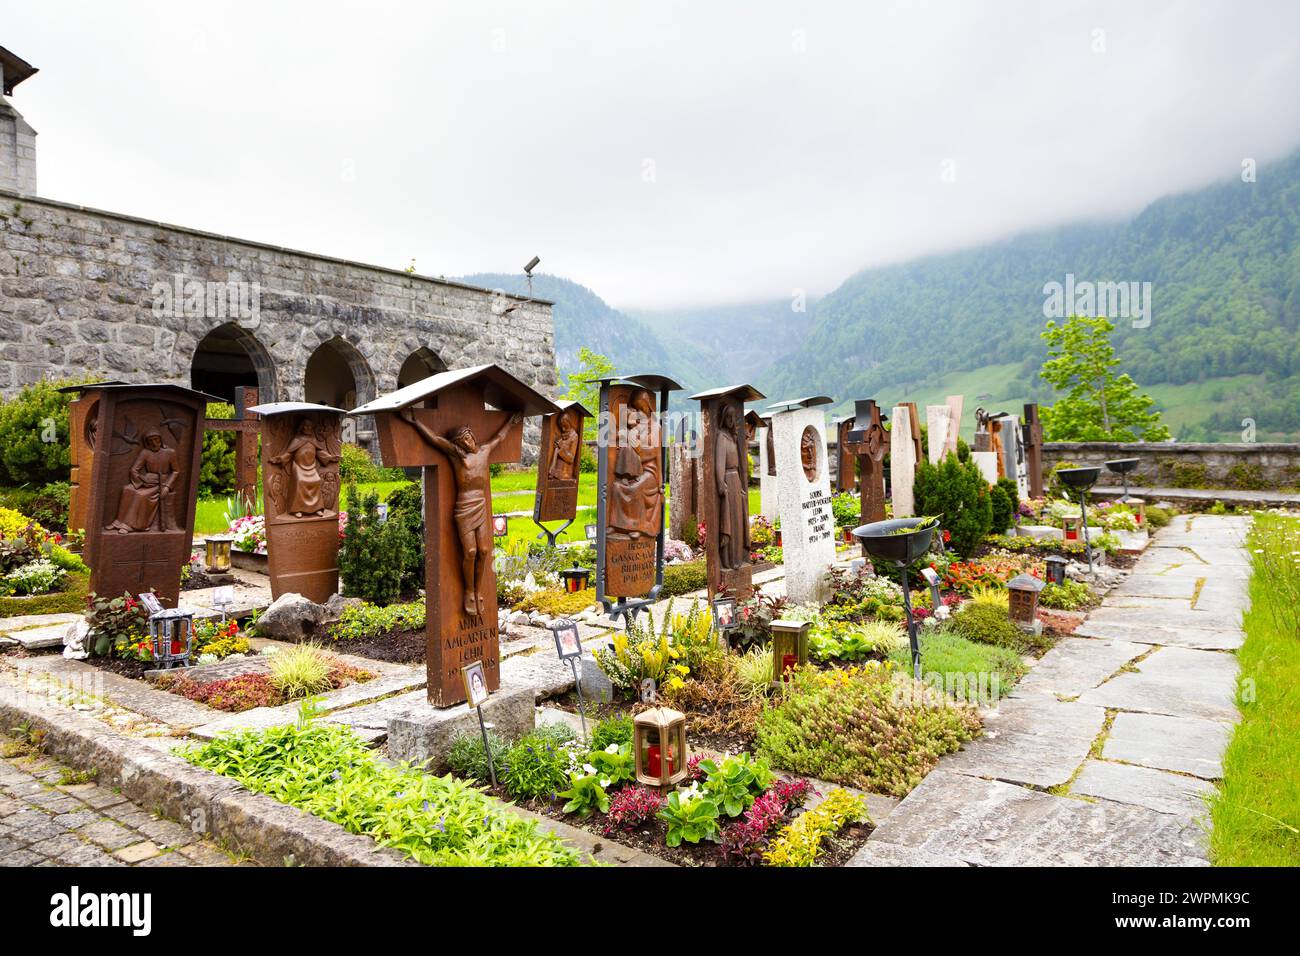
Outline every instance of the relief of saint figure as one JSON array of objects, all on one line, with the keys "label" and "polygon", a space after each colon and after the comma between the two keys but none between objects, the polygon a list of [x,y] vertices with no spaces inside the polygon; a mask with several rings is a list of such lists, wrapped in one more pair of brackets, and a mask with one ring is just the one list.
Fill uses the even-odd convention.
[{"label": "relief of saint figure", "polygon": [[557,480],[576,480],[579,460],[580,436],[576,428],[575,417],[572,412],[565,411],[557,418],[557,431],[553,439],[547,474],[549,478]]},{"label": "relief of saint figure", "polygon": [[607,523],[609,528],[636,539],[642,535],[657,536],[662,528],[662,500],[661,457],[653,398],[647,390],[639,389],[632,396],[625,409],[626,427],[615,457]]},{"label": "relief of saint figure", "polygon": [[[282,453],[270,459],[270,463],[284,469],[288,493],[281,512],[301,517],[308,515],[323,515],[329,510],[323,492],[325,480],[321,468],[338,462],[340,456],[330,453],[324,441],[317,437],[311,421],[305,417],[299,423],[296,435]],[[282,494],[285,489],[276,478],[276,489]]]},{"label": "relief of saint figure", "polygon": [[718,553],[721,566],[728,570],[735,570],[747,563],[750,547],[746,479],[742,469],[742,457],[736,439],[738,413],[735,406],[727,405],[721,411],[720,424],[715,443],[714,472],[718,497]]},{"label": "relief of saint figure", "polygon": [[478,445],[472,430],[465,425],[450,433],[450,440],[434,433],[417,419],[409,407],[398,412],[401,418],[413,426],[423,439],[448,458],[454,470],[456,493],[453,515],[462,549],[463,610],[469,616],[482,616],[484,609],[480,592],[483,573],[493,558],[492,536],[487,520],[488,499],[490,494],[490,461],[492,453],[514,426],[522,422],[523,414],[516,413],[484,444]]},{"label": "relief of saint figure", "polygon": [[174,517],[174,489],[179,477],[176,450],[164,446],[160,432],[154,428],[145,433],[142,447],[130,469],[128,482],[121,491],[116,520],[106,529],[123,534],[146,531],[180,531]]},{"label": "relief of saint figure", "polygon": [[819,436],[817,430],[811,426],[807,426],[802,434],[800,445],[801,463],[806,479],[810,482],[816,481],[819,473],[819,465],[817,445]]}]

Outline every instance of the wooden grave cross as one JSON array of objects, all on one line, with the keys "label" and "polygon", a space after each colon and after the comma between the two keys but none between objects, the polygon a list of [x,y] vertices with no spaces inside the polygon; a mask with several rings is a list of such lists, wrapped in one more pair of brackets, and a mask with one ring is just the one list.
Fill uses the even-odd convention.
[{"label": "wooden grave cross", "polygon": [[236,413],[238,417],[231,419],[204,418],[204,432],[217,431],[232,431],[236,434],[235,449],[235,492],[251,506],[256,503],[258,464],[258,443],[261,427],[258,415],[248,410],[259,404],[259,388],[250,386],[241,386],[237,392]]}]

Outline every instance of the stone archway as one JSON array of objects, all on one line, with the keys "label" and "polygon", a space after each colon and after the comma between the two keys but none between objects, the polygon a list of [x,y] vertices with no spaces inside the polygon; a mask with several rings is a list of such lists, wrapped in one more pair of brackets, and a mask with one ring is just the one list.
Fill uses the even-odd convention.
[{"label": "stone archway", "polygon": [[320,344],[309,358],[305,367],[303,387],[304,400],[349,410],[372,399],[375,395],[375,379],[369,364],[357,349],[339,336]]},{"label": "stone archway", "polygon": [[274,401],[278,393],[274,363],[268,351],[250,330],[232,322],[227,322],[212,329],[198,342],[190,364],[190,383],[192,388],[220,397],[224,401],[235,404],[239,387],[254,386],[259,389],[261,401]]},{"label": "stone archway", "polygon": [[403,363],[399,371],[397,381],[397,387],[402,388],[438,373],[447,370],[446,363],[441,360],[437,354],[430,349],[422,346],[410,354]]}]

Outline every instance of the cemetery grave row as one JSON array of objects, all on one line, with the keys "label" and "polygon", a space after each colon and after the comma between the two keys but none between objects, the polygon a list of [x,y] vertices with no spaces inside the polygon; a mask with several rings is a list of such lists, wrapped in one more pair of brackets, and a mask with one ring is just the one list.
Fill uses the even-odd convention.
[{"label": "cemetery grave row", "polygon": [[[657,374],[601,379],[597,409],[551,402],[494,365],[443,372],[349,411],[306,403],[253,404],[245,410],[260,439],[260,515],[239,515],[197,555],[192,549],[199,457],[207,396],[175,386],[104,383],[76,386],[70,405],[73,534],[58,538],[22,515],[1,513],[6,580],[27,581],[35,563],[84,580],[90,610],[66,629],[64,656],[182,699],[214,727],[254,729],[204,744],[192,757],[203,766],[223,747],[252,746],[308,698],[340,711],[404,692],[406,709],[370,740],[387,739],[390,757],[418,759],[517,803],[682,864],[842,864],[871,833],[871,795],[898,799],[917,785],[938,759],[981,732],[981,710],[1009,692],[1031,657],[1075,626],[1166,512],[1133,500],[1089,502],[1097,469],[1041,469],[1036,408],[1027,405],[1023,421],[978,410],[974,445],[958,440],[962,398],[925,409],[858,402],[853,417],[834,423],[836,466],[830,460],[824,396],[772,403],[748,384],[697,393],[698,440],[671,442],[664,427],[677,384]],[[493,467],[519,461],[524,417],[542,416],[533,519],[542,532],[529,549],[499,549],[507,518],[493,513]],[[342,421],[349,415],[374,416],[383,466],[421,470],[420,483],[398,486],[384,502],[353,492],[344,513]],[[601,421],[595,476],[595,518],[582,545],[561,546],[553,525],[577,520],[583,419]],[[502,675],[512,641],[554,657],[545,688],[526,686],[527,708],[489,728],[519,694]],[[255,577],[234,567],[243,552],[264,552],[268,612],[241,613],[236,596]],[[437,837],[411,853],[427,862],[445,860]],[[345,732],[303,721],[303,736]],[[534,697],[554,719],[534,728]],[[759,513],[751,514],[750,476],[757,473]],[[183,594],[210,599],[197,618]]]}]

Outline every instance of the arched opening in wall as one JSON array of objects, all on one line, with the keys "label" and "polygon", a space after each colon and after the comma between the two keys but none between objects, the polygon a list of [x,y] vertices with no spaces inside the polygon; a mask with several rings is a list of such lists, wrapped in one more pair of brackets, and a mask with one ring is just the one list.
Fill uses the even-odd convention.
[{"label": "arched opening in wall", "polygon": [[336,337],[319,346],[311,355],[306,365],[304,379],[304,400],[349,410],[374,398],[374,378],[366,360],[354,347],[342,339]]},{"label": "arched opening in wall", "polygon": [[206,334],[198,343],[191,361],[190,383],[192,388],[220,397],[224,401],[235,404],[240,386],[254,386],[259,388],[259,402],[275,401],[277,397],[274,365],[268,352],[251,331],[234,323],[224,323]]},{"label": "arched opening in wall", "polygon": [[447,369],[446,364],[431,350],[426,347],[421,347],[409,355],[404,362],[399,372],[397,382],[398,389],[415,383]]}]

